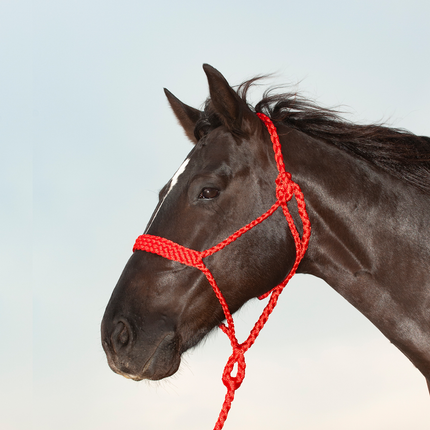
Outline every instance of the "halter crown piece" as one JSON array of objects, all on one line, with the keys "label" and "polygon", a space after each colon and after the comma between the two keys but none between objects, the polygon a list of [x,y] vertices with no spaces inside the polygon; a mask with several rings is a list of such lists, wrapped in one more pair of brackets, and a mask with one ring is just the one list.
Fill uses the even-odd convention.
[{"label": "halter crown piece", "polygon": [[[271,120],[265,114],[257,113],[258,117],[264,122],[270,134],[279,175],[276,180],[276,194],[277,200],[268,211],[218,244],[204,251],[200,252],[187,248],[164,238],[145,234],[138,237],[133,248],[133,252],[137,250],[147,251],[198,269],[204,273],[222,307],[227,324],[221,323],[220,328],[229,338],[233,351],[227,362],[223,372],[222,380],[227,389],[225,399],[214,430],[221,430],[228,415],[236,391],[240,386],[244,378],[246,365],[244,357],[245,352],[252,346],[260,332],[277,303],[280,293],[295,273],[307,249],[311,232],[311,227],[305,204],[303,194],[298,184],[292,181],[290,173],[286,172],[277,131]],[[293,267],[283,282],[259,298],[263,299],[270,295],[270,299],[248,337],[242,344],[236,339],[234,322],[225,299],[219,288],[212,274],[204,264],[203,259],[221,250],[273,214],[280,206],[287,221],[295,243],[296,251],[296,257]],[[303,228],[303,233],[301,239],[286,203],[295,197]],[[237,363],[236,376],[232,376],[232,370]]]}]

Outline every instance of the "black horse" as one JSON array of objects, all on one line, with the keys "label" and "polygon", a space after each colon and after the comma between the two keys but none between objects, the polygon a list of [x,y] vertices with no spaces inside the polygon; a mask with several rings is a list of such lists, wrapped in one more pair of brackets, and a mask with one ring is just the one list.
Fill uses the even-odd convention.
[{"label": "black horse", "polygon": [[[179,170],[160,192],[160,201],[146,229],[147,234],[162,237],[197,251],[207,250],[268,210],[276,199],[274,183],[278,173],[269,136],[257,113],[265,113],[277,127],[286,168],[303,191],[312,227],[309,247],[297,271],[322,278],[362,313],[395,345],[403,352],[422,373],[430,386],[430,138],[378,125],[356,125],[342,119],[333,111],[321,108],[295,94],[275,94],[269,91],[254,108],[246,102],[247,91],[255,80],[245,82],[235,91],[217,70],[205,64],[210,93],[203,112],[185,105],[166,90],[166,95],[178,120],[195,146]],[[121,375],[136,380],[158,380],[174,374],[178,369],[182,353],[195,345],[224,320],[223,310],[204,274],[194,268],[139,249],[130,258],[113,292],[102,321],[102,342],[111,368]],[[267,293],[287,276],[296,258],[294,243],[280,208],[273,215],[221,251],[206,258],[205,263],[213,274],[232,314],[249,300]],[[289,207],[301,234],[300,221],[295,204],[291,202]]]}]

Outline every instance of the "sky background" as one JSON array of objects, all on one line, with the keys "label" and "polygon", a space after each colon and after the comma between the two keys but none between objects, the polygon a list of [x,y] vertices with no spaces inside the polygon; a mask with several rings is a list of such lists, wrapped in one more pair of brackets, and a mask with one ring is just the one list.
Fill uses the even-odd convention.
[{"label": "sky background", "polygon": [[[3,430],[87,430],[146,429],[200,430],[213,428],[225,395],[220,376],[230,352],[226,335],[214,332],[201,346],[186,354],[178,374],[159,383],[133,382],[111,372],[100,343],[100,323],[106,305],[138,235],[142,233],[157,202],[157,194],[192,148],[170,111],[162,89],[166,87],[188,104],[199,108],[209,93],[201,64],[208,63],[220,70],[232,85],[259,74],[277,73],[268,84],[298,84],[303,93],[325,106],[341,106],[355,122],[381,122],[430,136],[430,4],[428,0],[390,1],[223,1],[118,1],[106,0],[42,1],[0,0],[0,191],[1,201],[0,256],[0,422]],[[247,354],[247,376],[235,400],[224,429],[363,430],[428,430],[430,426],[430,400],[423,376],[377,329],[325,283],[309,276],[295,276],[282,295],[278,306],[252,349]],[[251,302],[236,317],[240,339],[244,338],[261,310],[261,303]]]}]

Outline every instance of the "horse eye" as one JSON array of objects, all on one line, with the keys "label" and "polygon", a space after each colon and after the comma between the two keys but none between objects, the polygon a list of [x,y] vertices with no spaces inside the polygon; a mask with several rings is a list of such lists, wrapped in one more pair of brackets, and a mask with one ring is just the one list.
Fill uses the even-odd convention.
[{"label": "horse eye", "polygon": [[217,188],[205,187],[207,188],[203,188],[199,196],[199,199],[213,199],[219,196],[220,192]]}]

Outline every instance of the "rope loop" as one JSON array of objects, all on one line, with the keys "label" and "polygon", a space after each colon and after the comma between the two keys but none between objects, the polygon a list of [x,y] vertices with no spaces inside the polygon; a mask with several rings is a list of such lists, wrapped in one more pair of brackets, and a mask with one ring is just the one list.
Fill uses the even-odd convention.
[{"label": "rope loop", "polygon": [[[243,349],[239,345],[236,349],[235,347],[231,356],[230,356],[224,369],[222,379],[223,383],[229,391],[236,391],[241,385],[245,376],[245,372],[246,366]],[[232,373],[236,364],[237,364],[237,371],[236,376],[232,376],[231,372]]]}]

